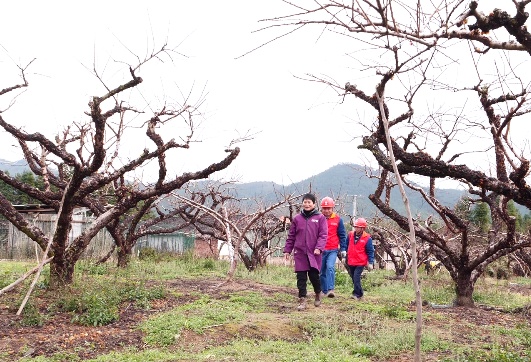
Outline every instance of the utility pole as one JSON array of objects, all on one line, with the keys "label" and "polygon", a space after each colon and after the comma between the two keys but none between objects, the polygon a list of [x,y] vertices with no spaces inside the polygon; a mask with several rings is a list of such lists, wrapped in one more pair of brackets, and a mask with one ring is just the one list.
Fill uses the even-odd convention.
[{"label": "utility pole", "polygon": [[352,205],[353,209],[352,210],[352,218],[353,222],[355,221],[357,214],[357,197],[363,196],[361,195],[351,195],[353,196]]}]

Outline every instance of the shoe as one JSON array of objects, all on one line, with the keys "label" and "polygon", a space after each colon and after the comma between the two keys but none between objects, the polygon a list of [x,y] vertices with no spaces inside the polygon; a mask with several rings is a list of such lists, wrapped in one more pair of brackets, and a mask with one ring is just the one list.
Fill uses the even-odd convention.
[{"label": "shoe", "polygon": [[359,297],[353,294],[352,293],[351,298],[357,300],[361,300],[362,298],[363,297]]},{"label": "shoe", "polygon": [[316,293],[315,296],[314,305],[315,307],[319,307],[321,304],[320,293]]},{"label": "shoe", "polygon": [[307,306],[306,301],[306,297],[303,297],[299,298],[299,305],[297,306],[297,310],[302,310],[306,309]]},{"label": "shoe", "polygon": [[333,290],[330,291],[325,295],[329,298],[334,298],[335,296],[335,294]]}]

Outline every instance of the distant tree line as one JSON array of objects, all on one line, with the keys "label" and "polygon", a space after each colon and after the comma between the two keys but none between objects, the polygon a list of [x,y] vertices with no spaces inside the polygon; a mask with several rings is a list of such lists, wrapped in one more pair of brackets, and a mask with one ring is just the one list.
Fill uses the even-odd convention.
[{"label": "distant tree line", "polygon": [[[9,201],[14,205],[33,204],[40,204],[41,202],[18,189],[6,183],[2,180],[0,180],[0,191],[6,198]],[[44,182],[42,177],[34,175],[31,171],[24,171],[23,173],[17,174],[14,178],[21,183],[29,185],[38,189],[44,191],[45,187]],[[5,173],[9,174],[8,172]]]},{"label": "distant tree line", "polygon": [[[463,216],[474,224],[483,232],[488,232],[492,225],[492,220],[489,206],[484,202],[480,202],[474,205],[471,205],[470,201],[464,198],[461,198],[455,208]],[[522,233],[528,232],[531,228],[531,213],[524,214],[523,216],[516,206],[515,201],[510,200],[507,205],[508,214],[515,217],[516,231]]]}]

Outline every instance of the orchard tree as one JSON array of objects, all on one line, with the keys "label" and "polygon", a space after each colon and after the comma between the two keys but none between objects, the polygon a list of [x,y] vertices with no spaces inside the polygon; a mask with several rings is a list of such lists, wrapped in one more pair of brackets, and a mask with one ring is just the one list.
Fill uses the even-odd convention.
[{"label": "orchard tree", "polygon": [[[413,246],[411,240],[406,233],[393,222],[387,218],[376,215],[371,221],[373,240],[379,241],[375,245],[376,260],[381,263],[381,267],[385,267],[386,262],[383,258],[385,254],[393,264],[395,272],[395,276],[400,279],[406,279],[409,271],[414,266],[413,250]],[[392,190],[397,184],[394,175],[387,170],[381,169],[379,175],[376,173],[371,173],[369,177],[378,179],[378,186],[375,191],[374,196],[382,200],[383,204],[390,209],[391,195]],[[421,239],[415,240],[417,256],[416,261],[417,268],[434,255],[432,246]],[[422,222],[433,227],[434,221],[432,217],[428,217]],[[464,200],[458,201],[459,208],[463,208]],[[407,185],[412,189],[418,189],[418,187],[410,184]],[[422,221],[419,216],[416,221]]]},{"label": "orchard tree", "polygon": [[[128,74],[128,80],[112,85],[105,82],[96,69],[93,74],[102,84],[102,93],[91,98],[86,112],[87,120],[72,123],[52,140],[39,132],[29,132],[16,126],[18,120],[10,118],[9,110],[0,113],[0,127],[15,139],[18,143],[32,172],[43,181],[43,190],[0,171],[0,180],[30,197],[55,209],[57,213],[56,228],[50,237],[18,212],[4,195],[0,195],[0,213],[16,227],[37,243],[44,252],[52,257],[50,264],[50,283],[52,287],[65,285],[72,282],[76,263],[95,235],[105,227],[117,229],[120,222],[127,221],[127,215],[137,215],[135,208],[147,207],[157,198],[181,187],[190,181],[206,178],[230,165],[239,154],[239,147],[225,149],[228,155],[206,167],[179,175],[172,175],[168,172],[166,158],[176,151],[188,149],[193,141],[195,126],[194,119],[200,115],[197,105],[187,103],[176,106],[165,104],[155,110],[153,105],[138,104],[138,109],[125,99],[131,99],[130,90],[142,87],[143,79],[139,76],[140,68],[147,68],[155,60],[171,59],[172,51],[165,45],[143,58],[135,58],[136,65],[127,65],[121,69]],[[69,241],[73,212],[76,207],[87,207],[95,213],[96,219],[78,236]],[[21,82],[0,90],[0,96],[18,98],[23,89],[29,86],[26,66],[19,66]],[[132,186],[141,182],[135,176],[151,162],[157,165],[156,180],[139,187]],[[143,129],[145,139],[152,145],[131,156],[136,129]],[[111,201],[104,190],[110,185],[113,189]],[[150,109],[150,115],[139,109]],[[183,133],[176,133],[177,128]]]},{"label": "orchard tree", "polygon": [[[248,271],[252,271],[266,264],[266,260],[275,250],[271,246],[271,242],[276,239],[289,228],[289,222],[294,214],[298,209],[294,203],[301,195],[278,193],[276,202],[267,203],[259,198],[247,199],[240,198],[228,187],[230,183],[218,183],[205,185],[199,189],[187,187],[185,195],[174,193],[175,200],[174,205],[175,209],[180,210],[179,216],[194,227],[201,235],[205,235],[215,240],[222,240],[233,252],[228,277],[229,282],[233,278],[238,260],[242,261]],[[284,216],[282,212],[289,214]]]},{"label": "orchard tree", "polygon": [[[431,224],[418,219],[411,225],[407,217],[382,200],[382,190],[378,189],[369,197],[381,212],[407,231],[414,229],[416,237],[431,245],[433,251],[449,272],[455,284],[456,305],[474,306],[473,293],[475,283],[493,261],[531,245],[531,237],[516,230],[516,217],[510,214],[509,201],[531,208],[531,189],[527,183],[531,157],[522,124],[531,109],[528,94],[531,82],[527,70],[531,52],[531,36],[526,27],[528,1],[507,1],[501,4],[505,9],[494,8],[494,2],[481,2],[482,10],[478,1],[449,0],[444,2],[383,0],[361,1],[327,1],[310,5],[299,1],[285,2],[295,7],[294,14],[275,18],[274,30],[292,27],[289,32],[315,26],[321,27],[325,33],[319,39],[333,38],[353,60],[351,70],[340,80],[309,75],[309,79],[326,84],[342,99],[354,102],[359,113],[370,115],[360,121],[366,131],[361,138],[360,149],[368,151],[381,168],[406,182],[411,179],[426,181],[426,187],[413,187],[426,201],[439,221]],[[443,180],[451,180],[465,188],[471,196],[488,206],[492,222],[488,234],[477,232],[477,228],[467,217],[443,204],[436,193],[436,185]]]},{"label": "orchard tree", "polygon": [[[114,243],[112,249],[97,263],[102,263],[108,260],[112,255],[115,250],[117,250],[117,266],[123,268],[127,266],[131,258],[133,249],[139,239],[148,235],[161,234],[170,234],[186,228],[190,223],[175,217],[182,211],[177,208],[169,211],[164,210],[158,204],[165,199],[165,195],[160,197],[153,197],[139,203],[133,208],[118,218],[114,219],[109,223],[105,227],[113,239]],[[100,211],[96,209],[95,214],[100,216]]]}]

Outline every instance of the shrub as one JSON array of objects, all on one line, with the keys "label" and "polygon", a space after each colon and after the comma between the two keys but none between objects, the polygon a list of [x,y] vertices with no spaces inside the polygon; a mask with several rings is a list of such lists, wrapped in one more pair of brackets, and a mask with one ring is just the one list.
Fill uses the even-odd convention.
[{"label": "shrub", "polygon": [[145,248],[140,249],[139,254],[139,259],[143,261],[152,261],[156,260],[157,255],[157,251],[153,248],[149,247],[145,247]]},{"label": "shrub", "polygon": [[89,326],[101,326],[109,324],[115,321],[119,318],[119,313],[118,306],[112,300],[108,300],[100,295],[89,295],[88,297],[83,299],[80,306],[83,311],[81,314],[77,314],[72,318],[72,322],[82,325]]},{"label": "shrub", "polygon": [[215,265],[214,260],[210,259],[205,259],[203,262],[203,268],[206,270],[213,270],[215,269]]},{"label": "shrub", "polygon": [[40,312],[36,306],[31,303],[27,303],[23,309],[22,316],[21,325],[26,326],[39,327],[43,325],[45,318]]}]

